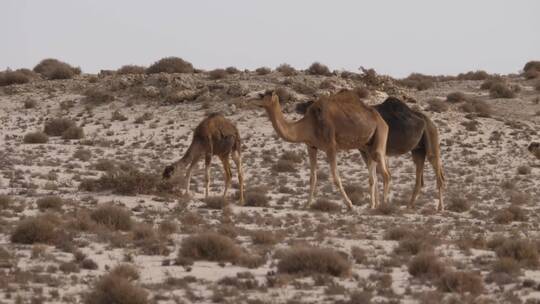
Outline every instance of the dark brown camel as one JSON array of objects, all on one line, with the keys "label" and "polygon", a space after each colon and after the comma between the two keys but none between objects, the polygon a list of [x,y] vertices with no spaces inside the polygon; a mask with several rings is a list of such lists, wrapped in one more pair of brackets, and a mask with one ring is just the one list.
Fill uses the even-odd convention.
[{"label": "dark brown camel", "polygon": [[[415,202],[420,190],[424,183],[423,178],[424,163],[426,158],[432,165],[435,171],[437,178],[437,185],[439,193],[439,203],[437,209],[441,211],[444,210],[443,193],[445,186],[445,178],[441,160],[438,131],[431,119],[422,113],[411,109],[403,102],[398,99],[393,97],[389,97],[382,103],[373,107],[378,112],[388,125],[389,129],[388,139],[386,147],[386,156],[395,156],[404,154],[411,152],[416,168],[416,181],[412,196],[409,203],[409,207],[414,207]],[[312,102],[297,105],[297,112],[301,113],[307,110]],[[364,152],[361,152],[364,161],[368,164],[367,157]]]},{"label": "dark brown camel", "polygon": [[191,144],[182,158],[171,165],[167,166],[163,173],[163,178],[168,179],[174,174],[187,168],[186,177],[186,194],[189,194],[189,189],[192,169],[204,155],[205,161],[205,180],[206,184],[205,195],[206,199],[209,193],[210,175],[210,167],[212,156],[216,155],[221,159],[224,169],[225,187],[223,195],[225,197],[229,188],[231,183],[232,175],[229,160],[230,155],[237,166],[240,191],[240,205],[244,202],[244,191],[241,152],[241,144],[239,132],[235,125],[222,115],[217,113],[212,113],[207,117],[196,127]]}]

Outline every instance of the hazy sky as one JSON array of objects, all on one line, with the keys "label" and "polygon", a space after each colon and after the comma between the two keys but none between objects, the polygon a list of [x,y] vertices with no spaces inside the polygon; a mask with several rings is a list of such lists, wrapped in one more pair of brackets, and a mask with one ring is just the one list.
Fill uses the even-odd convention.
[{"label": "hazy sky", "polygon": [[115,69],[125,64],[148,65],[164,56],[179,56],[193,63],[195,67],[206,69],[231,66],[251,69],[262,66],[274,67],[285,62],[303,70],[316,60],[326,64],[332,69],[346,69],[356,72],[359,66],[375,68],[378,72],[399,77],[414,72],[433,74],[454,74],[470,70],[481,69],[496,73],[510,73],[519,71],[527,60],[540,60],[540,0],[397,0],[349,1],[281,0],[265,1],[259,0],[171,1],[97,0],[78,1],[72,0],[0,0],[0,69],[27,67],[31,68],[43,58],[54,57],[80,67],[86,72],[96,72],[102,69]]}]

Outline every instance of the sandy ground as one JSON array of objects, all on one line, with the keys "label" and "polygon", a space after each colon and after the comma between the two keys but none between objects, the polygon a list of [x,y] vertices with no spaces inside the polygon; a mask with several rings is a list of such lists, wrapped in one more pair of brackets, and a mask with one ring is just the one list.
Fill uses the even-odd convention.
[{"label": "sandy ground", "polygon": [[[519,77],[510,80],[523,88],[516,99],[492,99],[479,88],[481,81],[443,81],[427,91],[407,91],[418,101],[410,106],[420,108],[433,119],[440,131],[442,156],[447,179],[446,202],[450,210],[436,213],[437,193],[433,169],[426,163],[425,184],[414,211],[405,206],[414,186],[414,167],[410,155],[390,158],[390,167],[392,174],[391,203],[395,208],[380,212],[369,210],[367,171],[357,151],[339,153],[339,170],[345,184],[359,191],[354,212],[347,212],[339,194],[328,178],[328,166],[323,155],[319,152],[320,176],[317,196],[339,204],[341,212],[324,212],[301,208],[308,198],[309,170],[305,145],[286,143],[277,136],[264,112],[249,105],[249,97],[278,80],[243,74],[239,80],[215,81],[216,85],[243,82],[248,92],[242,97],[222,96],[175,104],[161,104],[159,98],[148,98],[125,89],[113,90],[116,100],[92,108],[84,101],[83,90],[95,84],[87,76],[77,80],[45,82],[16,86],[0,94],[0,193],[13,198],[13,205],[0,211],[0,245],[5,252],[0,275],[10,275],[10,281],[0,284],[0,303],[78,303],[100,275],[119,263],[132,263],[140,272],[140,277],[135,283],[149,291],[149,298],[158,303],[334,303],[338,301],[353,303],[350,294],[366,290],[374,303],[435,303],[454,300],[458,303],[518,303],[540,299],[540,270],[525,265],[507,280],[489,280],[498,254],[488,247],[462,248],[459,241],[467,236],[489,239],[498,234],[527,240],[539,245],[540,164],[525,149],[530,142],[540,138],[540,105],[533,103],[539,95],[529,83]],[[236,172],[233,165],[233,187],[227,211],[204,208],[204,170],[201,162],[192,179],[192,198],[170,195],[118,195],[108,191],[86,192],[78,189],[83,178],[97,178],[104,173],[93,166],[101,159],[129,162],[144,172],[160,173],[166,165],[180,158],[191,140],[191,132],[207,113],[219,110],[236,123],[243,140],[243,155],[247,189],[265,191],[269,198],[267,207],[245,207],[235,204]],[[10,235],[21,219],[43,213],[36,206],[36,199],[53,194],[65,199],[58,216],[67,219],[78,209],[93,210],[97,203],[111,202],[131,210],[133,219],[156,227],[165,220],[177,223],[180,229],[167,237],[168,254],[147,255],[129,241],[117,244],[92,232],[79,232],[75,237],[75,246],[98,264],[96,269],[79,269],[73,272],[60,270],[58,265],[74,260],[73,253],[51,245],[27,245],[11,243]],[[389,229],[403,226],[427,232],[436,239],[433,252],[448,268],[478,273],[486,289],[478,294],[440,291],[435,280],[424,280],[413,277],[407,269],[412,256],[394,252],[400,242],[384,238]],[[353,262],[351,275],[318,281],[312,276],[293,277],[284,286],[272,287],[267,282],[277,271],[277,251],[301,244],[328,247],[345,253],[352,262],[351,248],[360,247],[367,255],[362,263]],[[266,257],[266,262],[253,269],[227,263],[196,261],[190,268],[173,264],[182,240],[191,234],[207,230],[220,231],[224,225],[231,225],[238,232],[234,240],[243,247]],[[47,144],[24,144],[22,138],[26,133],[43,130],[44,121],[58,116],[71,118],[84,127],[84,140],[65,140],[52,136]],[[443,113],[427,112],[427,98],[444,97],[456,90],[489,102],[494,112],[490,117],[475,117],[461,111],[458,103]],[[303,158],[292,172],[276,172],[273,166],[285,151],[294,151]],[[251,288],[225,286],[221,279],[250,271],[258,286]],[[276,232],[281,236],[277,244],[255,245],[250,236],[255,229]],[[517,204],[526,218],[499,224],[495,219],[500,211]],[[217,158],[212,163],[212,195],[220,195],[223,184],[221,164]],[[78,148],[91,151],[91,158],[84,161],[73,157]],[[190,226],[185,214],[200,216],[202,224]],[[119,110],[128,120],[112,122],[111,113]],[[180,286],[168,285],[167,280],[187,278],[189,282]],[[382,102],[386,95],[378,92],[369,99],[370,104]],[[452,211],[452,205],[465,201],[467,206],[463,212]],[[115,85],[117,79],[97,79],[97,85]],[[138,125],[133,121],[145,113],[151,113],[151,118]],[[463,123],[477,121],[477,131],[468,131]],[[25,109],[23,103],[29,99],[37,101],[36,108]],[[290,110],[284,115],[293,121],[301,117]],[[527,174],[518,174],[518,167],[528,167]],[[72,102],[72,107],[61,107],[62,102]],[[180,78],[180,86],[193,80]],[[297,100],[310,99],[298,93]]]}]

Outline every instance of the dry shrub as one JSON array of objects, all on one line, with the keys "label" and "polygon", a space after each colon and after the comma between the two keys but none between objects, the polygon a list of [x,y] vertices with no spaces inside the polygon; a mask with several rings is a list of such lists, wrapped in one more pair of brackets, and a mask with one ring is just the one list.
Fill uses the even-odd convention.
[{"label": "dry shrub", "polygon": [[24,101],[24,108],[27,109],[35,108],[37,105],[37,104],[36,100],[32,99],[28,99]]},{"label": "dry shrub", "polygon": [[467,96],[463,93],[461,92],[452,92],[447,95],[446,101],[452,103],[456,103],[463,102],[467,100]]},{"label": "dry shrub", "polygon": [[56,59],[49,58],[43,60],[34,67],[33,71],[40,74],[47,79],[51,80],[58,79],[68,79],[72,78],[76,75],[79,75],[81,72],[80,68],[76,68],[64,62],[62,62]]},{"label": "dry shrub", "polygon": [[215,69],[209,72],[208,71],[209,78],[214,80],[226,78],[229,73],[224,69],[218,68],[219,69]]},{"label": "dry shrub", "polygon": [[421,231],[411,231],[406,228],[400,228],[404,230],[395,229],[397,230],[389,229],[391,230],[387,231],[385,237],[390,238],[399,239],[398,246],[394,250],[395,254],[415,255],[421,252],[428,252],[433,250],[433,247],[437,240],[428,233]]},{"label": "dry shrub", "polygon": [[483,80],[487,79],[491,77],[487,72],[482,70],[477,70],[479,71],[470,71],[466,73],[462,73],[458,74],[457,79],[460,80]]},{"label": "dry shrub", "polygon": [[73,127],[68,128],[67,130],[62,133],[62,139],[69,140],[81,139],[84,138],[84,131],[82,127],[73,126]]},{"label": "dry shrub", "polygon": [[292,101],[293,97],[291,93],[288,88],[284,87],[277,87],[274,91],[275,94],[278,95],[279,99],[279,101],[281,104],[286,103],[290,101]]},{"label": "dry shrub", "polygon": [[128,120],[128,117],[127,117],[120,112],[119,110],[115,110],[112,114],[111,116],[111,120],[114,121],[124,121]]},{"label": "dry shrub", "polygon": [[233,240],[228,237],[216,233],[208,232],[210,233],[205,233],[189,236],[182,241],[178,254],[178,258],[187,258],[195,260],[202,260],[226,262],[237,262],[242,253],[241,248],[235,244]]},{"label": "dry shrub", "polygon": [[94,221],[107,227],[114,230],[121,230],[126,231],[131,229],[132,225],[132,221],[130,212],[126,209],[122,207],[116,206],[111,203],[107,203],[98,206],[97,209],[92,212],[90,216]]},{"label": "dry shrub", "polygon": [[11,234],[11,242],[15,243],[28,244],[41,243],[48,244],[52,244],[57,241],[60,235],[58,229],[59,219],[49,214],[46,214],[27,218],[19,222]]},{"label": "dry shrub", "polygon": [[524,75],[527,79],[531,79],[536,78],[540,76],[540,61],[530,61],[526,63],[523,69],[524,73]]},{"label": "dry shrub", "polygon": [[45,124],[44,129],[44,133],[50,136],[60,136],[66,131],[71,128],[76,126],[75,122],[70,119],[66,118],[56,118],[54,119],[48,120]]},{"label": "dry shrub", "polygon": [[14,71],[8,70],[0,72],[0,86],[6,86],[14,84],[22,84],[27,83],[39,77],[37,74],[30,70],[26,69],[19,69]]},{"label": "dry shrub", "polygon": [[510,223],[514,221],[526,221],[527,219],[525,212],[523,209],[517,206],[511,206],[507,208],[497,212],[494,219],[495,223],[502,224],[506,224]]},{"label": "dry shrub", "polygon": [[532,171],[530,167],[526,165],[522,165],[517,168],[517,173],[521,175],[527,175],[531,173]]},{"label": "dry shrub", "polygon": [[281,172],[279,173],[286,172],[296,172],[296,170],[295,163],[289,160],[281,159],[279,159],[272,167],[272,169],[276,172]]},{"label": "dry shrub", "polygon": [[131,74],[145,74],[146,68],[142,66],[134,65],[124,65],[117,70],[116,73],[120,75]]},{"label": "dry shrub", "polygon": [[0,210],[3,210],[8,208],[13,204],[13,200],[9,195],[1,194],[0,194]]},{"label": "dry shrub", "polygon": [[55,210],[61,210],[63,204],[63,200],[61,197],[57,196],[49,196],[38,199],[36,202],[37,206],[40,211],[45,211],[50,209]]},{"label": "dry shrub", "polygon": [[448,206],[448,210],[455,212],[465,212],[469,210],[471,206],[471,203],[466,198],[460,197],[452,197]]},{"label": "dry shrub", "polygon": [[99,268],[96,262],[93,260],[89,258],[85,258],[81,263],[81,268],[89,270],[95,270]]},{"label": "dry shrub", "polygon": [[148,293],[143,288],[133,285],[129,278],[118,275],[111,272],[111,273],[105,275],[98,279],[94,285],[92,291],[85,297],[84,304],[109,304],[113,303],[118,304],[144,304],[149,303],[148,298]]},{"label": "dry shrub", "polygon": [[142,172],[132,165],[130,164],[122,164],[118,166],[104,168],[107,172],[98,179],[86,179],[81,182],[78,188],[85,191],[97,191],[112,190],[115,194],[125,195],[148,194],[172,191],[172,184],[168,181],[163,181],[158,174],[146,172]]},{"label": "dry shrub", "polygon": [[436,98],[431,98],[426,101],[426,102],[428,105],[427,110],[430,111],[440,113],[448,111],[449,107],[447,103],[444,101],[440,99]]},{"label": "dry shrub", "polygon": [[469,100],[460,106],[460,108],[463,112],[470,113],[475,113],[483,117],[488,117],[490,116],[492,112],[491,107],[487,102],[480,100],[476,100],[472,99],[474,100]]},{"label": "dry shrub", "polygon": [[364,200],[364,194],[366,193],[365,189],[360,186],[356,185],[346,184],[344,187],[344,189],[351,201],[353,205],[358,206],[362,205],[365,201]]},{"label": "dry shrub", "polygon": [[493,85],[497,83],[504,83],[504,79],[502,77],[498,76],[493,76],[495,77],[492,77],[483,81],[480,87],[481,90],[490,90]]},{"label": "dry shrub", "polygon": [[152,255],[168,255],[170,252],[166,245],[166,241],[164,238],[160,238],[156,232],[151,225],[143,223],[139,223],[133,227],[133,238],[136,246],[140,247],[143,254]]},{"label": "dry shrub", "polygon": [[33,144],[43,144],[48,142],[48,135],[42,132],[38,131],[36,132],[31,132],[24,135],[23,141],[24,143]]},{"label": "dry shrub", "polygon": [[92,154],[91,150],[89,150],[80,148],[74,152],[73,157],[81,161],[83,161],[85,162],[90,160],[92,156]]},{"label": "dry shrub", "polygon": [[282,273],[308,275],[311,274],[326,274],[334,276],[349,276],[351,269],[351,265],[349,261],[335,250],[328,248],[304,247],[296,247],[285,251],[277,266],[278,272]]},{"label": "dry shrub", "polygon": [[359,264],[365,263],[367,260],[367,256],[366,251],[362,248],[356,246],[352,246],[351,249],[351,256],[356,263]]},{"label": "dry shrub", "polygon": [[252,188],[245,191],[245,206],[254,207],[267,207],[270,199],[267,194],[267,190],[260,188]]},{"label": "dry shrub", "polygon": [[192,64],[178,57],[167,57],[159,60],[146,69],[146,74],[165,73],[193,73],[194,69]]},{"label": "dry shrub", "polygon": [[133,266],[129,264],[119,264],[112,269],[110,273],[116,276],[125,278],[131,281],[139,279],[139,271]]},{"label": "dry shrub", "polygon": [[529,202],[531,197],[528,193],[519,191],[511,190],[509,196],[510,194],[510,196],[509,200],[511,204],[517,205],[521,205],[525,204]]},{"label": "dry shrub", "polygon": [[204,200],[205,206],[206,208],[211,209],[223,209],[227,204],[227,203],[226,199],[222,196],[209,196]]},{"label": "dry shrub", "polygon": [[512,276],[517,275],[520,273],[521,268],[520,263],[513,258],[507,257],[503,257],[498,259],[493,263],[492,267],[492,271],[495,273],[502,273],[507,274]]},{"label": "dry shrub", "polygon": [[318,199],[316,202],[311,204],[310,208],[313,210],[324,212],[332,213],[339,212],[341,209],[340,205],[336,203],[326,199]]},{"label": "dry shrub", "polygon": [[408,265],[408,271],[412,276],[424,279],[436,279],[440,277],[445,271],[444,266],[433,253],[426,252],[422,252],[412,258]]},{"label": "dry shrub", "polygon": [[271,69],[267,67],[260,67],[255,70],[255,72],[259,75],[266,75],[270,73],[271,73]]},{"label": "dry shrub", "polygon": [[115,98],[114,97],[111,93],[106,91],[105,89],[96,87],[92,87],[94,88],[90,88],[84,92],[84,97],[85,95],[84,101],[89,104],[94,105],[99,105],[112,102]]},{"label": "dry shrub", "polygon": [[285,76],[292,76],[297,74],[297,70],[293,67],[290,65],[286,63],[283,63],[276,68],[276,70]]},{"label": "dry shrub", "polygon": [[407,227],[403,226],[400,226],[396,227],[392,227],[385,231],[384,238],[386,240],[391,240],[398,241],[403,240],[403,239],[412,237],[413,238],[422,233],[421,231],[414,231],[411,229]]},{"label": "dry shrub", "polygon": [[433,87],[434,85],[434,81],[436,81],[435,77],[422,74],[418,73],[412,73],[407,77],[398,81],[399,84],[407,87],[414,88],[415,88],[420,91],[425,90],[426,90]]},{"label": "dry shrub", "polygon": [[530,267],[535,267],[539,266],[537,246],[532,242],[528,240],[524,239],[514,238],[505,238],[500,236],[496,236],[488,242],[488,247],[496,252],[497,256],[501,258],[512,258],[519,262],[522,265]]},{"label": "dry shrub", "polygon": [[455,271],[448,271],[443,274],[438,283],[438,289],[443,292],[451,292],[464,293],[468,292],[475,295],[482,293],[484,290],[484,286],[481,275],[477,273],[473,272]]},{"label": "dry shrub", "polygon": [[231,66],[229,67],[228,67],[224,70],[229,74],[236,74],[240,73],[240,69],[239,71],[236,67]]},{"label": "dry shrub", "polygon": [[515,86],[512,86],[512,87],[505,83],[501,82],[496,82],[490,87],[489,91],[492,98],[513,98],[515,97],[517,92],[519,92],[519,87]]},{"label": "dry shrub", "polygon": [[272,231],[264,230],[256,230],[252,232],[251,233],[251,237],[253,244],[260,245],[272,245],[276,244],[279,240],[278,236],[273,232]]},{"label": "dry shrub", "polygon": [[315,75],[328,76],[332,75],[332,74],[327,66],[318,62],[314,62],[307,70],[307,73],[311,75]]}]

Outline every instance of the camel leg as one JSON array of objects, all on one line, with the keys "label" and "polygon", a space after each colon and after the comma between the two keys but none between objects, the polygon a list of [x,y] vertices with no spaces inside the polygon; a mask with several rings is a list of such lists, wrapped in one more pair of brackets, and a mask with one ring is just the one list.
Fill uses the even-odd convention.
[{"label": "camel leg", "polygon": [[373,153],[372,155],[375,161],[379,164],[383,178],[383,203],[387,204],[390,186],[391,176],[387,164],[386,150],[387,150],[386,146],[388,137],[388,127],[384,121],[380,116],[379,118],[380,124],[377,128],[373,145]]},{"label": "camel leg", "polygon": [[310,186],[309,197],[306,205],[305,206],[306,208],[310,206],[313,200],[313,199],[315,192],[317,180],[317,149],[313,147],[308,146],[308,150],[310,165]]},{"label": "camel leg", "polygon": [[238,177],[240,192],[240,205],[244,205],[244,188],[243,173],[241,156],[240,152],[236,151],[233,151],[232,156],[232,158],[235,163],[238,173]]},{"label": "camel leg", "polygon": [[331,173],[335,184],[341,193],[349,210],[353,210],[353,206],[351,201],[347,195],[342,185],[342,183],[337,170],[337,166],[336,153],[335,151],[328,151],[327,154],[328,161],[330,165]]},{"label": "camel leg", "polygon": [[[373,189],[371,187],[371,182],[375,183],[371,176],[370,165],[372,161],[369,159],[369,155],[367,152],[363,151],[360,150],[361,155],[364,162],[365,163],[368,170],[368,177],[370,180],[370,200],[373,196],[375,199],[375,206],[372,199],[372,204],[371,208],[374,208],[379,204],[380,200],[378,191],[376,191],[372,192]],[[382,172],[382,168],[377,168],[377,172]]]},{"label": "camel leg", "polygon": [[188,197],[190,194],[190,190],[189,192],[190,186],[190,182],[192,174],[193,167],[195,166],[198,161],[199,161],[200,157],[195,157],[192,161],[188,167],[186,174],[186,178],[185,193]]},{"label": "camel leg", "polygon": [[435,172],[437,179],[437,185],[439,197],[439,201],[437,209],[439,211],[444,211],[443,192],[443,191],[445,187],[445,179],[442,164],[439,157],[436,157],[428,156],[428,159],[432,166]]},{"label": "camel leg", "polygon": [[409,208],[414,208],[416,199],[424,183],[423,177],[424,165],[426,155],[424,149],[419,149],[417,150],[413,150],[412,153],[413,161],[416,167],[416,180],[415,185],[410,202],[409,203]]},{"label": "camel leg", "polygon": [[367,158],[368,175],[369,181],[370,194],[371,204],[371,209],[375,209],[379,204],[379,198],[377,188],[377,171],[376,173],[377,162],[376,162],[370,158]]},{"label": "camel leg", "polygon": [[205,159],[205,198],[208,198],[209,193],[210,177],[210,173],[211,161],[212,155],[210,154],[206,154]]},{"label": "camel leg", "polygon": [[232,175],[230,167],[229,159],[228,154],[227,156],[223,156],[219,158],[221,159],[223,165],[224,175],[224,181],[225,185],[224,186],[224,190],[223,197],[226,198],[227,193],[231,183]]}]

